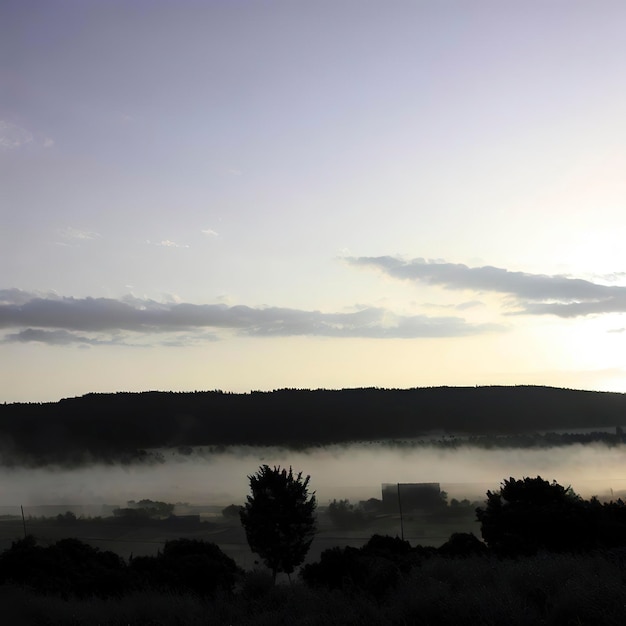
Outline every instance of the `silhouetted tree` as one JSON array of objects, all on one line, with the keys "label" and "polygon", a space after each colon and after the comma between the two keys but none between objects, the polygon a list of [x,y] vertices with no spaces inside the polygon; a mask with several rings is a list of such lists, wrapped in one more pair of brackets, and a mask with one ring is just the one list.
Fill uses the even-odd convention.
[{"label": "silhouetted tree", "polygon": [[239,505],[232,504],[222,509],[222,515],[226,518],[240,518],[240,513],[243,507]]},{"label": "silhouetted tree", "polygon": [[319,562],[306,564],[301,571],[302,579],[310,586],[349,591],[359,590],[379,600],[400,581],[401,576],[408,573],[413,567],[418,565],[421,559],[416,550],[412,549],[409,543],[397,537],[383,536],[374,534],[362,548],[346,547],[336,547],[325,550],[321,553]]},{"label": "silhouetted tree", "polygon": [[58,514],[55,521],[59,524],[69,524],[74,523],[78,520],[76,516],[72,511],[68,511],[64,514]]},{"label": "silhouetted tree", "polygon": [[138,502],[132,500],[127,502],[128,509],[143,510],[148,517],[155,518],[167,518],[173,514],[175,506],[174,504],[160,501],[155,501],[148,499],[143,499]]},{"label": "silhouetted tree", "polygon": [[487,554],[488,550],[486,545],[477,538],[473,533],[460,532],[458,533],[453,533],[449,538],[438,550],[438,554],[448,557],[456,557],[463,558],[471,556],[481,556]]},{"label": "silhouetted tree", "polygon": [[233,559],[226,555],[216,544],[197,539],[181,538],[165,542],[164,549],[155,556],[145,556],[135,557],[130,563],[130,570],[145,587],[182,592],[191,591],[201,595],[211,595],[219,589],[230,593],[242,572]]},{"label": "silhouetted tree", "polygon": [[239,514],[251,550],[260,556],[272,572],[274,581],[278,572],[284,572],[290,575],[305,559],[316,530],[315,510],[316,506],[315,493],[309,495],[308,487],[311,476],[302,477],[302,471],[294,476],[291,466],[288,471],[279,467],[272,468],[264,464],[256,474],[249,476],[251,495],[247,496],[247,502]]},{"label": "silhouetted tree", "polygon": [[38,546],[34,537],[28,536],[14,543],[0,555],[0,584],[9,583],[28,586],[35,591],[58,594],[68,598],[72,596],[85,597],[93,596],[108,597],[121,595],[128,586],[125,562],[117,555],[108,551],[102,551],[76,539],[68,538],[60,540],[48,547]]},{"label": "silhouetted tree", "polygon": [[538,476],[536,478],[510,479],[503,482],[498,492],[487,491],[487,503],[485,508],[480,507],[476,509],[477,518],[481,525],[482,536],[489,547],[503,554],[534,554],[540,549],[551,551],[565,551],[585,549],[595,542],[595,534],[592,528],[592,522],[585,502],[574,493],[570,486],[566,488],[554,481],[551,483]]},{"label": "silhouetted tree", "polygon": [[369,520],[361,507],[350,504],[349,500],[343,499],[338,501],[335,499],[329,505],[327,511],[329,517],[334,526],[341,529],[360,528],[366,526]]}]

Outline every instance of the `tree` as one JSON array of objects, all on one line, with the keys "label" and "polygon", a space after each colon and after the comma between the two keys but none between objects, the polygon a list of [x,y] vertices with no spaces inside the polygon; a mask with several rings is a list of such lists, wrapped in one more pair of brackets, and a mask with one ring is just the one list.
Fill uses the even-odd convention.
[{"label": "tree", "polygon": [[565,488],[555,481],[551,483],[539,477],[504,480],[498,492],[488,491],[486,507],[476,509],[477,518],[481,525],[482,536],[489,547],[503,554],[534,554],[540,549],[557,552],[584,549],[593,541],[593,534],[584,501],[569,487]]},{"label": "tree", "polygon": [[272,470],[268,465],[263,465],[256,474],[249,476],[251,495],[247,496],[247,501],[240,513],[240,517],[251,550],[262,558],[265,563],[272,571],[274,582],[279,571],[289,575],[304,561],[316,530],[315,510],[316,506],[315,493],[309,494],[308,487],[311,476],[302,477],[302,471],[294,476],[291,466],[288,471],[275,466]]},{"label": "tree", "polygon": [[337,501],[335,498],[329,505],[327,511],[329,517],[334,526],[341,529],[362,528],[368,524],[368,518],[364,513],[362,507],[353,505],[347,499]]},{"label": "tree", "polygon": [[238,519],[240,517],[240,513],[243,507],[239,505],[232,504],[222,509],[222,516],[229,519],[232,518]]}]

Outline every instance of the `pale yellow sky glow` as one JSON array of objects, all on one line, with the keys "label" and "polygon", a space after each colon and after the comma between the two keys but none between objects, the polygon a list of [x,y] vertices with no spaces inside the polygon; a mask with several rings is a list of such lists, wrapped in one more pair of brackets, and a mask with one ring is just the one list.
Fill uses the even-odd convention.
[{"label": "pale yellow sky glow", "polygon": [[331,2],[206,3],[138,0],[132,3],[10,2],[0,8],[0,153],[0,401],[51,401],[92,391],[381,387],[441,385],[534,384],[626,392],[626,177],[626,83],[624,76],[626,4],[612,0],[551,2],[545,0],[393,3]]}]

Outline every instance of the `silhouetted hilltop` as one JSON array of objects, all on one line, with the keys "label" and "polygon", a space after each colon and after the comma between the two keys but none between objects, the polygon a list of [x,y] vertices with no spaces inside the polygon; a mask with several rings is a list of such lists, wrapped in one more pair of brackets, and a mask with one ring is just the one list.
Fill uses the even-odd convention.
[{"label": "silhouetted hilltop", "polygon": [[626,394],[530,386],[494,387],[442,387],[407,389],[380,389],[306,390],[294,389],[238,394],[215,391],[186,393],[160,392],[90,394],[53,403],[17,403],[0,405],[0,455],[3,463],[81,463],[91,459],[116,461],[137,459],[145,449],[178,446],[235,445],[239,444],[301,446],[358,441],[417,438],[432,430],[443,430],[458,434],[508,434],[552,430],[615,427],[626,421]]}]

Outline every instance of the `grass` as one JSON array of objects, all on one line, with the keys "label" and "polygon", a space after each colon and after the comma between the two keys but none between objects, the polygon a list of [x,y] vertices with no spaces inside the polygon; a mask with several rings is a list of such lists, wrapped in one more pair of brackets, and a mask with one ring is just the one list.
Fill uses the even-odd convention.
[{"label": "grass", "polygon": [[549,626],[620,625],[626,622],[626,598],[625,569],[598,554],[576,556],[550,555],[511,560],[476,557],[462,560],[437,557],[426,561],[401,579],[399,585],[378,601],[360,592],[333,592],[323,589],[311,589],[302,584],[270,586],[265,572],[250,571],[234,595],[221,595],[209,600],[189,594],[164,594],[148,591],[132,593],[117,600],[90,599],[65,601],[51,596],[39,596],[26,589],[7,586],[0,588],[3,623],[44,626],[60,624],[70,626],[173,626],[220,625],[256,626],[295,625],[299,626],[377,624],[433,626],[451,624],[462,626],[493,625],[527,626],[541,624]]}]

